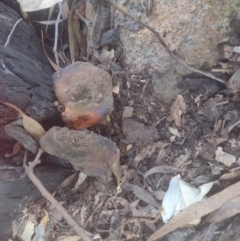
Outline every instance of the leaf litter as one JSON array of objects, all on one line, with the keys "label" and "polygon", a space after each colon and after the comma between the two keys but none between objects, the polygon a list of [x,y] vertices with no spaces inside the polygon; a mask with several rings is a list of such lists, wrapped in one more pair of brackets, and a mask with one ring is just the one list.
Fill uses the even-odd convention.
[{"label": "leaf litter", "polygon": [[[88,176],[80,174],[77,182],[76,178],[77,172],[63,183],[55,195],[65,195],[72,201],[64,204],[71,215],[82,223],[91,236],[97,235],[103,239],[118,240],[155,240],[183,226],[210,213],[209,222],[219,222],[240,212],[237,204],[239,193],[239,170],[230,168],[239,167],[239,128],[237,107],[239,96],[239,70],[234,69],[232,77],[229,76],[228,88],[235,91],[234,96],[225,90],[220,94],[213,92],[211,86],[215,84],[207,78],[203,79],[196,75],[185,77],[181,81],[181,88],[187,91],[176,97],[172,104],[162,103],[158,96],[154,94],[152,82],[147,73],[131,73],[124,65],[118,57],[117,48],[112,43],[96,48],[100,43],[96,43],[96,30],[104,20],[102,14],[98,15],[99,11],[104,13],[104,7],[94,7],[88,0],[81,9],[78,1],[73,1],[70,11],[64,8],[63,19],[68,18],[68,28],[63,30],[67,33],[69,40],[61,52],[70,59],[72,63],[79,60],[90,62],[108,71],[112,76],[115,109],[110,114],[110,121],[105,125],[100,124],[90,128],[98,134],[109,138],[116,146],[119,157],[113,161],[100,162],[93,167],[87,167],[86,172]],[[24,125],[31,136],[38,140],[45,134],[44,130],[24,113],[19,111],[23,118]],[[71,230],[63,230],[59,227],[57,240],[78,240],[79,236],[73,236]],[[105,173],[102,178],[109,179],[103,184],[91,174],[97,170],[105,171],[110,169],[115,177],[111,178]],[[159,224],[163,224],[160,214],[166,209],[171,211],[169,215],[164,214],[162,219],[169,221],[158,230]],[[62,159],[72,159],[65,156],[64,147],[52,153],[59,156],[62,151]],[[93,144],[82,138],[83,146],[89,145],[92,151],[96,150]],[[218,73],[224,73],[224,63],[217,63]],[[188,184],[201,179],[204,184],[199,187]],[[220,186],[207,194],[211,186],[219,180]],[[231,48],[225,48],[227,59],[232,59]],[[43,220],[46,214],[38,210],[39,220]],[[101,102],[103,96],[99,92],[95,99]],[[103,196],[106,185],[110,197]],[[192,193],[191,200],[187,202],[186,193]],[[48,7],[60,1],[48,1]],[[185,202],[181,204],[174,202],[180,199]],[[172,180],[177,180],[177,184],[171,185]],[[174,197],[169,199],[174,194],[178,193],[178,198]],[[32,234],[32,224],[28,221],[30,229]],[[181,173],[181,179],[174,175]],[[57,70],[56,65],[52,62],[52,66]],[[73,143],[79,143],[76,137]],[[207,191],[202,189],[207,184]],[[96,153],[92,158],[100,156]],[[235,184],[230,185],[229,180]],[[28,11],[24,6],[23,11]],[[234,149],[231,143],[235,143]],[[49,208],[47,213],[51,215]],[[81,16],[76,13],[77,9]],[[30,125],[34,127],[29,129]]]}]

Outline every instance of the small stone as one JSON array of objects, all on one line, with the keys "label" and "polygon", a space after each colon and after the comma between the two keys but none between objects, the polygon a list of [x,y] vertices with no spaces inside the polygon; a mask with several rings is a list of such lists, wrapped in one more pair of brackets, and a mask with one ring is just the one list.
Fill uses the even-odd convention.
[{"label": "small stone", "polygon": [[144,124],[134,120],[130,119],[124,119],[123,124],[123,134],[125,135],[128,142],[129,143],[135,143],[139,146],[145,146],[151,143],[157,136],[158,132],[156,128],[157,127],[149,126],[145,126]]}]

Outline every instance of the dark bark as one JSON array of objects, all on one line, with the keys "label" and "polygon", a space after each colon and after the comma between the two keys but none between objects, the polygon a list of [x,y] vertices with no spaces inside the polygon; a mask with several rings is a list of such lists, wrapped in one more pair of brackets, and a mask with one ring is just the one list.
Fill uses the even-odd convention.
[{"label": "dark bark", "polygon": [[[14,10],[0,2],[0,87],[0,102],[9,102],[15,105],[28,115],[35,119],[46,127],[50,127],[61,119],[60,115],[52,103],[56,100],[53,90],[53,85],[51,76],[54,72],[49,63],[44,53],[41,41],[30,26],[24,20],[20,21],[13,32],[8,45],[4,47],[8,36],[12,30],[13,26],[20,17]],[[0,104],[0,143],[3,143],[0,148],[0,158],[10,148],[11,140],[4,134],[3,127],[12,120],[17,117],[17,113],[10,108],[5,107],[3,104]],[[52,52],[50,48],[47,45],[46,48]]]}]

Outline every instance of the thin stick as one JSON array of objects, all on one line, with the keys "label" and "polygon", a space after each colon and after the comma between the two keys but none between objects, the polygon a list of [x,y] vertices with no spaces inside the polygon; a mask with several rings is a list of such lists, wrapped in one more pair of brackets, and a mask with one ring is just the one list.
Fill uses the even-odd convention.
[{"label": "thin stick", "polygon": [[4,46],[5,48],[7,46],[10,40],[11,36],[13,33],[13,32],[15,29],[17,25],[22,19],[21,17],[14,25],[9,35],[8,36],[7,40]]},{"label": "thin stick", "polygon": [[210,74],[204,72],[200,70],[198,70],[189,66],[182,60],[172,53],[168,46],[167,45],[158,32],[151,27],[132,15],[124,10],[123,8],[118,5],[114,3],[110,0],[104,0],[107,2],[120,12],[121,12],[128,17],[137,23],[141,24],[142,25],[153,33],[157,38],[160,43],[172,58],[179,63],[179,64],[192,71],[203,75],[215,80],[222,83],[226,85],[226,81],[223,80]]},{"label": "thin stick", "polygon": [[55,25],[55,35],[54,46],[53,50],[55,57],[56,63],[58,67],[58,76],[60,76],[60,71],[59,60],[57,50],[58,34],[58,27],[60,19],[61,13],[62,15],[63,3],[66,1],[64,1],[60,4],[59,9],[59,11]]},{"label": "thin stick", "polygon": [[24,156],[24,166],[26,173],[31,180],[39,190],[44,197],[54,206],[65,219],[67,222],[81,238],[85,241],[92,241],[92,240],[84,231],[78,224],[59,203],[45,188],[42,184],[40,180],[37,178],[33,172],[34,167],[38,164],[40,163],[40,158],[43,152],[43,151],[40,147],[38,151],[38,152],[33,162],[28,165],[27,167],[26,160],[26,153]]}]

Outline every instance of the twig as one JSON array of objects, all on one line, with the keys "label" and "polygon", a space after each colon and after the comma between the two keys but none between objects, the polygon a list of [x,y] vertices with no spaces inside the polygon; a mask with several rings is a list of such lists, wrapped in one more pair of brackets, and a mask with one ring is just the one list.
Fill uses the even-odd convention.
[{"label": "twig", "polygon": [[10,40],[11,36],[13,33],[13,32],[15,29],[17,25],[22,19],[21,17],[14,25],[9,35],[8,36],[7,40],[4,46],[5,48],[7,46]]},{"label": "twig", "polygon": [[53,50],[55,57],[56,63],[58,67],[58,78],[60,75],[60,71],[59,60],[57,50],[58,34],[58,26],[60,19],[61,13],[62,15],[63,3],[66,1],[64,1],[60,4],[59,9],[59,11],[55,25],[55,35],[54,46]]},{"label": "twig", "polygon": [[237,121],[237,122],[227,128],[228,133],[230,133],[233,128],[240,124],[240,120]]},{"label": "twig", "polygon": [[91,27],[92,23],[93,22],[88,21],[86,18],[81,15],[78,9],[76,9],[75,12],[83,22],[85,22],[86,25],[90,25]]},{"label": "twig", "polygon": [[146,24],[126,11],[121,7],[110,0],[104,0],[107,2],[115,8],[120,12],[121,12],[128,17],[137,23],[141,24],[142,25],[153,33],[157,38],[160,43],[172,58],[178,63],[188,69],[196,73],[198,73],[208,77],[222,83],[226,85],[226,81],[223,80],[210,74],[204,72],[200,70],[193,68],[189,66],[181,59],[171,52],[171,51],[167,45],[158,32],[151,27],[147,24]]},{"label": "twig", "polygon": [[77,223],[59,203],[45,188],[40,181],[35,175],[33,172],[34,167],[38,164],[40,163],[40,158],[43,152],[43,151],[40,147],[38,151],[38,152],[33,162],[31,163],[27,166],[26,161],[26,155],[25,153],[24,160],[24,166],[26,173],[31,180],[39,190],[44,197],[54,206],[65,219],[67,222],[81,238],[85,241],[92,241],[92,240]]}]

